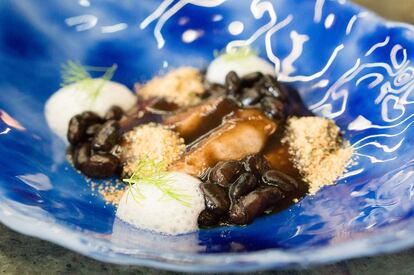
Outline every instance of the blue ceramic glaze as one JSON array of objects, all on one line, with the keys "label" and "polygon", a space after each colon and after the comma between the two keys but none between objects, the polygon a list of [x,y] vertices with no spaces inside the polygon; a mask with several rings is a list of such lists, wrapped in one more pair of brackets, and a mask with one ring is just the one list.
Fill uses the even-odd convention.
[{"label": "blue ceramic glaze", "polygon": [[[96,259],[115,263],[134,264],[185,271],[241,271],[309,265],[399,249],[412,245],[414,238],[410,233],[414,228],[414,160],[413,135],[414,69],[411,65],[414,48],[414,27],[405,24],[388,22],[344,0],[311,0],[239,1],[234,0],[152,1],[56,1],[2,0],[0,8],[0,221],[19,232],[51,241]],[[248,42],[273,64],[282,81],[298,89],[307,105],[315,113],[335,120],[355,148],[354,163],[336,185],[327,187],[278,214],[262,217],[249,226],[217,228],[179,236],[166,236],[133,228],[114,218],[115,208],[105,203],[96,191],[92,193],[90,184],[68,164],[65,158],[65,145],[47,126],[43,112],[46,100],[60,87],[60,65],[70,59],[97,66],[107,66],[117,63],[119,68],[114,79],[130,87],[177,66],[190,65],[204,68],[214,57],[212,52]],[[244,26],[242,33],[232,35],[230,26],[233,21]]]}]

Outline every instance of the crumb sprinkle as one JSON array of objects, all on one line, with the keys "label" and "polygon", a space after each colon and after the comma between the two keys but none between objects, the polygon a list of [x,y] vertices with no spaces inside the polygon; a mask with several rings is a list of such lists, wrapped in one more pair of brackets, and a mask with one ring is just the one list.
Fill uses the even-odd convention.
[{"label": "crumb sprinkle", "polygon": [[350,163],[353,150],[349,143],[343,140],[340,129],[334,121],[319,117],[293,117],[288,120],[285,135],[282,142],[289,146],[289,153],[295,166],[303,176],[305,181],[309,184],[309,193],[314,194],[321,188],[326,185],[333,185],[337,179],[346,172],[346,168]]},{"label": "crumb sprinkle", "polygon": [[111,204],[115,206],[117,206],[123,195],[126,189],[125,184],[124,184],[118,180],[115,181],[107,180],[102,182],[96,183],[98,182],[91,181],[91,188],[92,192],[98,191],[98,192],[102,197],[104,200],[106,204]]},{"label": "crumb sprinkle", "polygon": [[205,91],[202,81],[202,77],[200,73],[197,69],[190,67],[181,67],[170,72],[164,76],[155,77],[149,81],[144,85],[136,84],[135,88],[136,88],[138,95],[145,99],[149,99],[155,97],[160,98],[164,98],[167,102],[174,103],[180,106],[188,106],[196,104],[201,101],[200,97]]},{"label": "crumb sprinkle", "polygon": [[126,141],[122,144],[121,151],[121,160],[123,164],[123,171],[124,175],[132,175],[135,169],[136,163],[141,159],[149,156],[157,162],[162,162],[167,166],[179,158],[185,149],[184,139],[180,137],[177,133],[169,129],[165,126],[153,123],[148,124],[136,127],[132,130],[125,134],[124,139]]}]

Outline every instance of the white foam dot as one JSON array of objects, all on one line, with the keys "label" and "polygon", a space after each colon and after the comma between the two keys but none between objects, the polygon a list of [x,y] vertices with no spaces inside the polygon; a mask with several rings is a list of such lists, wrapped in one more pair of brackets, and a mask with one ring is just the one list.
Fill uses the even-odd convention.
[{"label": "white foam dot", "polygon": [[79,0],[79,5],[86,7],[89,7],[90,6],[90,2],[87,0]]},{"label": "white foam dot", "polygon": [[190,30],[186,30],[182,35],[182,41],[186,43],[191,43],[197,39],[201,36],[202,36],[204,32],[199,30],[198,30],[188,29]]},{"label": "white foam dot", "polygon": [[213,22],[218,22],[222,20],[223,18],[224,17],[220,14],[215,14],[212,19]]},{"label": "white foam dot", "polygon": [[187,17],[181,17],[180,19],[179,17],[178,24],[178,25],[182,26],[186,25],[189,21],[189,18]]},{"label": "white foam dot", "polygon": [[326,29],[327,29],[331,28],[333,24],[335,19],[335,15],[331,13],[331,14],[328,15],[325,20],[324,25]]},{"label": "white foam dot", "polygon": [[233,35],[238,35],[242,33],[244,29],[244,24],[240,21],[234,21],[230,23],[228,27],[228,31]]}]

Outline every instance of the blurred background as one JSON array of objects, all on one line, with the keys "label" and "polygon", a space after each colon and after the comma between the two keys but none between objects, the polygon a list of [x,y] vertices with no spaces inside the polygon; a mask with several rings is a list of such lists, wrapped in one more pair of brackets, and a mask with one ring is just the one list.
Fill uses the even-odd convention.
[{"label": "blurred background", "polygon": [[399,21],[403,21],[409,23],[414,24],[414,0],[352,0],[356,3],[366,7],[389,19]]},{"label": "blurred background", "polygon": [[[10,230],[0,224],[0,273],[5,274],[110,274],[174,274],[174,273],[145,268],[137,267],[120,266],[101,263],[82,256],[47,242],[21,235]],[[340,275],[359,274],[414,274],[414,248],[403,252],[374,257],[370,257],[346,261],[335,264],[317,267],[305,270],[298,270],[265,272],[255,273],[258,274],[316,274],[321,275],[325,274],[329,275],[336,274]],[[398,21],[402,21],[414,24],[414,0],[354,0],[356,3],[366,7],[376,12],[387,19]]]}]

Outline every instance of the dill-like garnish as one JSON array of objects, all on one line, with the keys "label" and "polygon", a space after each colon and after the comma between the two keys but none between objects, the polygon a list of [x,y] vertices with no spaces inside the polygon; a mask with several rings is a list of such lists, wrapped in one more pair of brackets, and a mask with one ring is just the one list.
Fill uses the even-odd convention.
[{"label": "dill-like garnish", "polygon": [[257,56],[258,54],[258,50],[254,50],[250,47],[246,47],[234,48],[229,51],[223,50],[225,51],[216,51],[214,52],[214,56],[216,57],[220,56],[227,61],[233,61],[241,59],[252,56]]},{"label": "dill-like garnish", "polygon": [[[145,197],[139,189],[141,184],[147,184],[152,185],[159,189],[163,194],[177,201],[183,205],[189,207],[190,205],[188,200],[192,197],[186,194],[172,186],[172,179],[168,177],[168,173],[165,172],[166,166],[164,162],[159,162],[155,160],[148,157],[143,157],[137,162],[135,170],[131,177],[127,179],[122,180],[129,185],[129,190],[134,199],[138,202],[140,198],[141,199]],[[137,185],[133,187],[133,185]]]},{"label": "dill-like garnish", "polygon": [[81,65],[80,64],[70,60],[67,63],[62,65],[61,74],[62,80],[61,87],[66,86],[74,83],[83,81],[84,80],[91,79],[91,76],[87,70]]},{"label": "dill-like garnish", "polygon": [[[106,81],[111,80],[117,68],[117,64],[114,64],[110,67],[83,66],[79,62],[75,62],[70,60],[66,63],[68,64],[63,64],[61,72],[62,80],[61,87],[66,86],[71,84],[78,83],[81,85],[82,90],[87,91],[93,101],[98,97]],[[88,72],[102,72],[104,73],[100,78],[101,81],[97,84],[93,80],[92,75]]]}]

